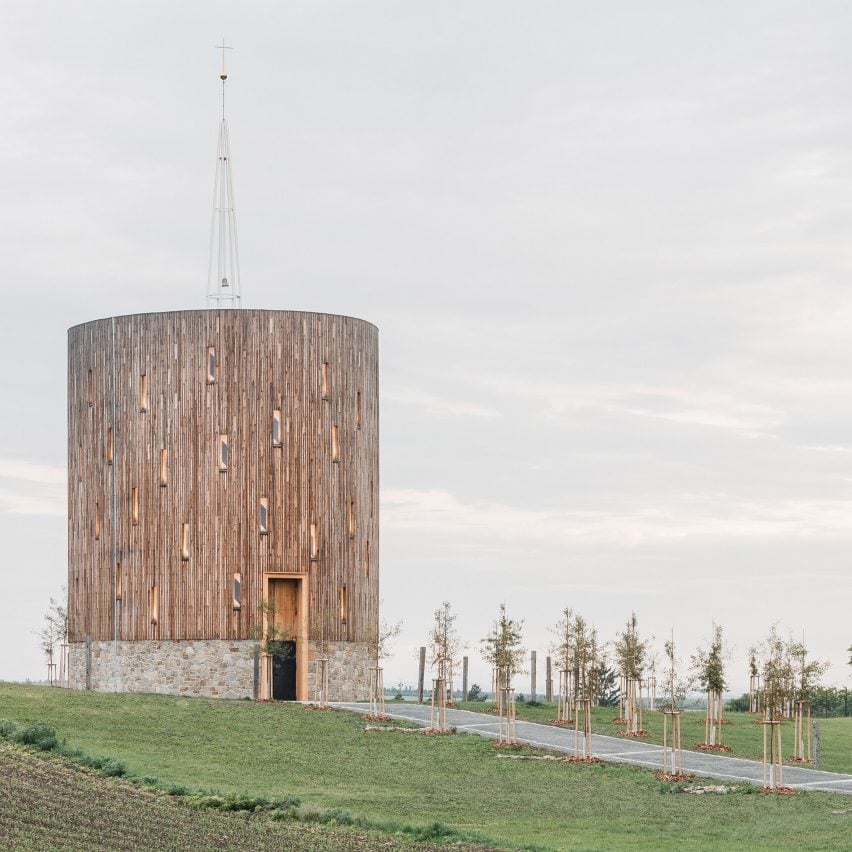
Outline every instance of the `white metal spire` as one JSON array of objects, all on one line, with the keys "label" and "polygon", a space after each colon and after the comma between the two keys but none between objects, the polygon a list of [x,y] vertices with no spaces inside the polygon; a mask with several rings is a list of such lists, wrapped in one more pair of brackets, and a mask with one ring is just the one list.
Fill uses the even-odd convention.
[{"label": "white metal spire", "polygon": [[225,116],[225,85],[227,78],[225,66],[225,50],[233,48],[226,45],[223,37],[222,43],[215,48],[222,50],[222,69],[220,75],[222,82],[222,117],[219,127],[216,172],[214,184],[214,206],[211,230],[207,293],[207,308],[239,308],[241,295],[238,250],[228,126]]}]

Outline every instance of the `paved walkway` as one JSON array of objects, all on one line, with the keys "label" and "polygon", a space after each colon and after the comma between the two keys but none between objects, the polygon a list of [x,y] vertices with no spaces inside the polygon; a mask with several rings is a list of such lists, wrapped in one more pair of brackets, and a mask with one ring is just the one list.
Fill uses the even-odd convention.
[{"label": "paved walkway", "polygon": [[[683,767],[685,772],[737,782],[763,783],[763,767],[761,762],[739,758],[683,750]],[[662,747],[648,742],[593,733],[593,754],[607,761],[627,763],[662,769]],[[795,788],[852,794],[852,776],[818,770],[785,765],[783,771],[784,785]],[[531,745],[568,753],[574,752],[574,732],[555,726],[517,720],[516,731],[518,740]],[[462,710],[448,709],[446,713],[448,725],[464,731],[495,739],[498,735],[498,721],[495,715]],[[425,725],[430,725],[430,706],[415,704],[393,704],[386,708],[387,715]],[[367,714],[369,707],[365,704],[340,702],[334,706]]]}]

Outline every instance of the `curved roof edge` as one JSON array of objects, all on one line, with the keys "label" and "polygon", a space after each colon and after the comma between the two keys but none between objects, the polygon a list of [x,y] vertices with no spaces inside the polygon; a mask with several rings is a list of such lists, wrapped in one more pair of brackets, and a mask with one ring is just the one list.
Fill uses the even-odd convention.
[{"label": "curved roof edge", "polygon": [[241,308],[235,309],[221,308],[215,309],[193,309],[166,311],[141,312],[102,317],[75,324],[67,328],[67,332],[93,323],[114,319],[121,319],[138,316],[213,313],[230,313],[297,314],[311,316],[335,317],[359,322],[373,327],[378,331],[378,326],[371,322],[362,318],[349,315],[314,311],[258,308]]}]

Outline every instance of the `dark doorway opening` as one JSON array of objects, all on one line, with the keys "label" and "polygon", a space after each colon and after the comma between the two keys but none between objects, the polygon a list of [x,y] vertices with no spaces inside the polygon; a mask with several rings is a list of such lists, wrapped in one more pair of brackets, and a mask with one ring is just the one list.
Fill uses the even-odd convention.
[{"label": "dark doorway opening", "polygon": [[272,655],[273,669],[273,692],[272,697],[277,700],[295,701],[297,696],[296,689],[296,641],[279,640],[270,643],[270,651]]}]

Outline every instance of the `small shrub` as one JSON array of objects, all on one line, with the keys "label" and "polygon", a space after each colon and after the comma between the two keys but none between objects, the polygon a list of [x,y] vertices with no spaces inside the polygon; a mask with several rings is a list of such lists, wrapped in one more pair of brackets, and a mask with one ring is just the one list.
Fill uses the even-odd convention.
[{"label": "small shrub", "polygon": [[102,764],[99,771],[104,775],[110,777],[121,777],[127,775],[127,769],[125,764],[119,760],[111,759],[106,759]]},{"label": "small shrub", "polygon": [[412,836],[416,841],[438,841],[454,837],[456,833],[454,829],[440,822],[434,822],[429,825],[417,828],[413,831]]},{"label": "small shrub", "polygon": [[0,739],[8,740],[9,739],[13,739],[17,729],[17,724],[9,720],[0,719]]},{"label": "small shrub", "polygon": [[186,796],[189,794],[189,790],[185,786],[177,784],[171,784],[165,788],[166,792],[170,795],[180,797]]},{"label": "small shrub", "polygon": [[59,745],[56,735],[55,729],[41,722],[35,722],[20,730],[14,734],[14,740],[21,744],[32,745],[43,751],[49,751],[54,749]]}]

